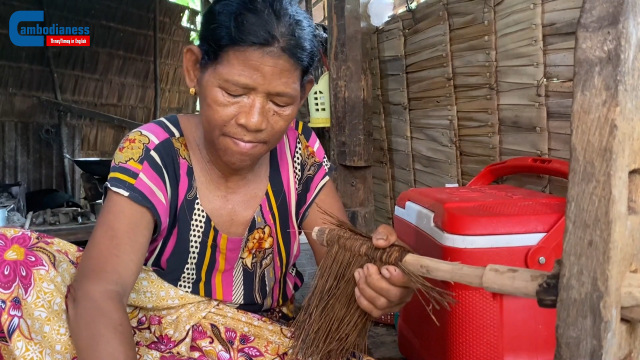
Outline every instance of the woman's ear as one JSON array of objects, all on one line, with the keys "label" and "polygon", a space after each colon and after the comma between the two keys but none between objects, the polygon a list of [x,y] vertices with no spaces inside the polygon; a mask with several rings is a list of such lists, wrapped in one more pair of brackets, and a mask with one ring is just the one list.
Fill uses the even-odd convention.
[{"label": "woman's ear", "polygon": [[315,80],[314,79],[312,75],[308,76],[304,82],[303,93],[303,97],[301,98],[301,102],[305,102],[304,101],[308,96],[311,90],[315,84]]},{"label": "woman's ear", "polygon": [[193,45],[190,45],[184,48],[183,55],[183,70],[186,82],[189,88],[197,88],[197,84],[200,73],[200,64],[202,56],[201,50],[197,46]]}]

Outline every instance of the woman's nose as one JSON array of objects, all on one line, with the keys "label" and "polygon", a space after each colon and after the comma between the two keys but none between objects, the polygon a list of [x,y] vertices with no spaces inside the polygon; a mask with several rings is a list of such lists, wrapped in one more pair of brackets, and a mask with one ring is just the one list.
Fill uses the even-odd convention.
[{"label": "woman's nose", "polygon": [[250,101],[248,105],[245,109],[240,115],[236,117],[236,121],[238,125],[243,127],[252,132],[259,132],[265,130],[267,126],[267,120],[265,115],[266,105],[267,105],[263,99],[255,98]]}]

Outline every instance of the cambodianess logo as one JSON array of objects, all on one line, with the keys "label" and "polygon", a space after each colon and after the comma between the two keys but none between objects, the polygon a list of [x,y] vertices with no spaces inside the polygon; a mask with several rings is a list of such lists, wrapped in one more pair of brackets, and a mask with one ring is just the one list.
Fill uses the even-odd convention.
[{"label": "cambodianess logo", "polygon": [[9,22],[9,34],[11,42],[16,46],[25,47],[62,46],[90,46],[90,28],[87,26],[65,26],[54,23],[48,26],[44,24],[44,11],[17,11],[11,15]]}]

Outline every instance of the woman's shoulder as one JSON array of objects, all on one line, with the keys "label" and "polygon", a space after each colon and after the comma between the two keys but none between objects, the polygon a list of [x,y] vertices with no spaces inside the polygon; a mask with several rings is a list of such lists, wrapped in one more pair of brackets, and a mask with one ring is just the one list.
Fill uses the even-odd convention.
[{"label": "woman's shoulder", "polygon": [[290,141],[295,141],[300,137],[305,139],[308,141],[312,139],[312,138],[316,138],[315,134],[311,127],[309,127],[307,123],[296,119],[291,124],[287,132],[287,135]]},{"label": "woman's shoulder", "polygon": [[329,163],[327,155],[319,139],[313,130],[308,124],[298,120],[294,120],[287,133],[287,139],[289,143],[290,153],[293,159],[294,168],[308,166],[319,163],[323,164],[323,166],[328,172],[329,168]]},{"label": "woman's shoulder", "polygon": [[149,146],[153,147],[172,138],[178,138],[183,136],[182,130],[177,115],[169,115],[164,117],[157,119],[142,125],[130,132],[126,137],[137,136],[141,136],[149,140]]},{"label": "woman's shoulder", "polygon": [[164,154],[163,148],[169,147],[173,148],[175,143],[180,141],[183,136],[177,115],[170,115],[152,121],[132,130],[123,138],[118,147],[114,156],[114,161],[115,165],[127,163],[130,161],[138,162],[146,155],[154,153],[152,156],[162,158]]},{"label": "woman's shoulder", "polygon": [[320,154],[317,154],[322,161],[325,154],[319,139],[311,127],[305,122],[298,120],[294,120],[287,132],[287,137],[290,147],[294,152],[306,149],[312,149],[315,151],[319,150]]}]

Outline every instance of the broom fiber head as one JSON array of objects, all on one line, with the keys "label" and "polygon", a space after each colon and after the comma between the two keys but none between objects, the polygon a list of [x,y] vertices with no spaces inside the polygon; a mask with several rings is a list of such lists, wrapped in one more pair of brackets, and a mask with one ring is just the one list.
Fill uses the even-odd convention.
[{"label": "broom fiber head", "polygon": [[393,245],[385,249],[379,249],[374,246],[370,235],[364,233],[332,214],[320,209],[326,217],[326,223],[332,227],[320,229],[327,249],[327,253],[317,271],[309,294],[303,304],[300,312],[292,324],[293,342],[289,354],[293,359],[316,360],[343,360],[358,354],[367,354],[367,336],[374,319],[357,305],[354,291],[356,284],[354,276],[355,271],[368,263],[381,267],[385,265],[394,265],[406,274],[412,283],[418,296],[433,319],[432,308],[444,307],[449,308],[448,304],[453,301],[449,293],[434,287],[420,276],[414,274],[402,265],[402,261],[411,251],[401,246]]}]

